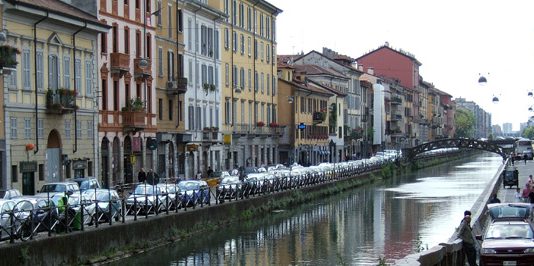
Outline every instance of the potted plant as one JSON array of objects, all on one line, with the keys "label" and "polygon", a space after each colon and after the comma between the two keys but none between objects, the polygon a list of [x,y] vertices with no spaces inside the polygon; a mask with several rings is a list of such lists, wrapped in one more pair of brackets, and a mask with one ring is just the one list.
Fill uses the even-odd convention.
[{"label": "potted plant", "polygon": [[209,87],[210,91],[215,91],[216,89],[216,88],[215,84],[210,84]]},{"label": "potted plant", "polygon": [[0,46],[0,68],[15,68],[18,63],[16,60],[16,54],[20,54],[20,52],[17,48],[6,45],[2,45],[4,46]]},{"label": "potted plant", "polygon": [[273,128],[277,128],[279,126],[276,122],[272,122],[268,125]]},{"label": "potted plant", "polygon": [[219,128],[217,127],[211,127],[211,130],[215,132],[218,132],[219,130]]},{"label": "potted plant", "polygon": [[211,131],[211,127],[204,127],[203,130],[204,131],[208,132]]},{"label": "potted plant", "polygon": [[203,89],[207,91],[211,90],[210,89],[210,84],[206,83],[203,84]]},{"label": "potted plant", "polygon": [[257,126],[260,127],[262,127],[266,124],[262,121],[258,121],[260,122],[257,122]]}]

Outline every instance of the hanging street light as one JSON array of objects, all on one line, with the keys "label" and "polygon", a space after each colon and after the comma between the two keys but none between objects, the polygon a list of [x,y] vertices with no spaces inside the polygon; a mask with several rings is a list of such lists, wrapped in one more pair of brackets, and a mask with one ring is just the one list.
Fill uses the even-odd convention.
[{"label": "hanging street light", "polygon": [[494,104],[500,103],[499,102],[499,98],[497,96],[493,96],[492,101]]}]

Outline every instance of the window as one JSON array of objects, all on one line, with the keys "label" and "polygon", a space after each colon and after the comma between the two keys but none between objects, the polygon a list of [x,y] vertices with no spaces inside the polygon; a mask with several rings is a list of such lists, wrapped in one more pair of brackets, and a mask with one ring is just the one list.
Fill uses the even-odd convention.
[{"label": "window", "polygon": [[251,69],[248,69],[248,90],[251,91],[251,87],[252,81],[251,83],[252,79],[251,81],[252,78],[251,75],[252,77],[251,73]]},{"label": "window", "polygon": [[203,106],[203,110],[202,115],[203,113],[201,124],[201,128],[207,127],[208,126],[207,115],[207,110],[206,106]]},{"label": "window", "polygon": [[217,126],[218,128],[219,124],[219,108],[217,105],[215,108],[215,126]]},{"label": "window", "polygon": [[194,130],[194,106],[190,105],[188,108],[188,129],[190,130]]},{"label": "window", "polygon": [[31,137],[31,118],[25,118],[24,121],[24,135],[25,139],[30,139]]},{"label": "window", "polygon": [[169,121],[172,121],[173,119],[173,100],[168,100],[168,117]]},{"label": "window", "polygon": [[81,87],[81,61],[80,59],[76,59],[75,62],[75,87],[79,90]]},{"label": "window", "polygon": [[265,81],[266,85],[266,92],[268,96],[270,93],[270,82],[271,84],[270,80],[271,82],[270,74],[267,74],[266,81],[265,79],[266,83]]},{"label": "window", "polygon": [[232,103],[232,125],[235,125],[236,124],[237,114],[237,99],[235,99]]},{"label": "window", "polygon": [[245,86],[245,72],[243,67],[241,67],[240,72],[240,89],[244,90]]},{"label": "window", "polygon": [[219,32],[217,29],[215,32],[214,50],[214,57],[217,59],[219,59]]},{"label": "window", "polygon": [[251,19],[252,12],[251,7],[248,7],[247,10],[248,11],[247,14],[247,28],[250,32],[251,31],[252,25],[252,17]]},{"label": "window", "polygon": [[229,29],[227,28],[223,29],[225,30],[224,33],[224,47],[227,51],[229,47]]},{"label": "window", "polygon": [[10,126],[11,138],[16,139],[17,137],[17,118],[13,117],[11,118],[10,119]]},{"label": "window", "polygon": [[270,63],[270,46],[268,43],[266,46],[266,59],[267,63]]},{"label": "window", "polygon": [[253,50],[254,55],[254,59],[258,59],[258,53],[257,55],[258,48],[258,44],[257,40],[254,40],[254,52]]},{"label": "window", "polygon": [[233,46],[232,48],[233,52],[236,52],[237,50],[238,45],[237,32],[235,31],[233,31],[233,41],[232,39],[233,43],[232,42]]},{"label": "window", "polygon": [[208,66],[208,73],[207,71],[208,77],[208,83],[210,84],[215,85],[214,80],[214,71],[213,66]]},{"label": "window", "polygon": [[263,38],[264,34],[264,22],[263,17],[264,17],[263,13],[260,12],[260,36],[262,36]]},{"label": "window", "polygon": [[[66,56],[64,57],[63,58],[63,88],[68,89],[70,89],[70,57]],[[24,81],[24,87],[26,87],[26,81]],[[23,74],[26,75],[26,73]]]},{"label": "window", "polygon": [[43,181],[44,179],[44,164],[39,164],[38,167],[38,175],[39,181]]},{"label": "window", "polygon": [[229,85],[229,65],[227,62],[225,65],[225,86],[228,87]]},{"label": "window", "polygon": [[229,98],[226,98],[225,101],[225,112],[224,123],[227,125],[231,124],[230,123],[230,113],[231,115],[230,109],[230,105]]},{"label": "window", "polygon": [[275,96],[276,94],[277,81],[277,77],[275,76],[273,76],[272,79],[272,95]]},{"label": "window", "polygon": [[42,139],[44,136],[44,120],[42,119],[38,119],[37,128],[37,132],[38,138]]},{"label": "window", "polygon": [[267,120],[266,118],[267,124],[270,124],[272,122],[271,119],[271,105],[269,104],[267,104]]},{"label": "window", "polygon": [[178,30],[179,32],[183,32],[183,11],[180,9],[178,9],[177,14],[177,20]]},{"label": "window", "polygon": [[49,88],[54,89],[58,89],[59,87],[59,66],[58,57],[55,55],[50,55],[49,58],[48,70],[49,74]]},{"label": "window", "polygon": [[89,139],[93,138],[93,131],[94,133],[93,126],[93,121],[86,121],[87,127],[87,138]]},{"label": "window", "polygon": [[71,122],[70,120],[66,120],[64,121],[65,133],[65,139],[70,140],[71,138]]},{"label": "window", "polygon": [[266,27],[266,35],[267,39],[270,39],[270,19],[267,15],[266,17],[265,25]]},{"label": "window", "polygon": [[138,29],[136,32],[136,57],[141,57],[141,33]]},{"label": "window", "polygon": [[257,92],[258,90],[258,73],[259,72],[255,71],[254,76],[254,91]]},{"label": "window", "polygon": [[[156,17],[157,21],[157,25],[161,27],[162,25],[162,17],[161,12],[157,12]],[[157,10],[161,10],[162,9],[162,5],[161,0],[158,0],[157,3]]]},{"label": "window", "polygon": [[107,34],[105,33],[101,33],[101,53],[102,53],[106,54],[107,52]]},{"label": "window", "polygon": [[188,50],[191,51],[193,50],[192,39],[193,41],[193,31],[192,20],[190,19],[188,19],[188,40],[187,47],[188,45]]},{"label": "window", "polygon": [[208,83],[207,78],[207,66],[203,64],[201,67],[201,81],[202,87],[203,85]]},{"label": "window", "polygon": [[158,118],[159,120],[163,120],[163,101],[160,97],[158,100]]},{"label": "window", "polygon": [[163,51],[162,47],[158,47],[158,76],[162,77],[163,75]]},{"label": "window", "polygon": [[238,70],[236,65],[234,65],[232,71],[232,80],[233,88],[236,89],[238,88]]},{"label": "window", "polygon": [[201,39],[201,54],[203,55],[207,55],[207,27],[203,25],[201,27],[201,35],[200,33]]},{"label": "window", "polygon": [[12,165],[11,168],[11,181],[14,182],[18,182],[18,176],[17,165]]},{"label": "window", "polygon": [[233,0],[232,9],[232,23],[233,25],[237,25],[237,5],[235,0]]},{"label": "window", "polygon": [[245,100],[242,100],[241,102],[241,106],[240,115],[241,123],[244,123],[245,121]]},{"label": "window", "polygon": [[248,37],[247,42],[247,44],[248,56],[251,57],[251,37]]},{"label": "window", "polygon": [[260,80],[260,84],[261,92],[263,95],[264,91],[264,73],[262,72],[260,76],[261,77]]},{"label": "window", "polygon": [[82,121],[80,120],[76,120],[76,137],[77,139],[81,139],[83,137],[82,132]]},{"label": "window", "polygon": [[91,60],[86,60],[85,73],[86,71],[85,75],[86,85],[85,83],[86,89],[86,96],[92,96],[93,94],[92,87],[93,83],[93,66]]},{"label": "window", "polygon": [[193,82],[193,64],[192,59],[189,59],[188,66],[188,86],[191,87],[192,87],[193,83],[192,80]]},{"label": "window", "polygon": [[213,123],[213,107],[210,106],[209,111],[209,125],[210,127],[214,127],[215,125]]},{"label": "window", "polygon": [[31,88],[31,84],[30,65],[30,50],[28,49],[24,49],[23,52],[22,56],[23,70],[23,85],[25,90],[30,90]]},{"label": "window", "polygon": [[258,121],[258,102],[254,102],[254,125],[256,125]]},{"label": "window", "polygon": [[195,116],[196,120],[196,129],[198,130],[202,128],[201,126],[202,124],[202,114],[201,107],[199,106],[196,107],[196,112]]},{"label": "window", "polygon": [[240,3],[239,6],[239,26],[243,28],[244,26],[244,7],[243,3]]},{"label": "window", "polygon": [[174,59],[174,54],[172,51],[168,51],[167,56],[167,76],[168,80],[174,80],[174,70],[175,66]]},{"label": "window", "polygon": [[[173,30],[174,28],[172,26],[172,15],[173,11],[172,4],[169,3],[168,8],[168,18],[167,16],[168,22],[167,20],[168,34],[169,38],[172,38],[173,34]],[[158,16],[161,16],[161,9],[158,13]]]},{"label": "window", "polygon": [[125,27],[124,32],[124,49],[126,54],[129,54],[130,52],[130,41],[129,28],[127,27]]},{"label": "window", "polygon": [[244,36],[242,33],[240,36],[241,41],[240,46],[240,51],[241,55],[243,55],[245,50],[245,45]]},{"label": "window", "polygon": [[36,68],[37,74],[37,90],[42,91],[44,88],[43,83],[44,85],[44,81],[43,68],[44,68],[43,63],[43,52],[41,51],[37,51],[37,55],[36,59],[37,63],[37,70]]},{"label": "window", "polygon": [[262,62],[264,59],[264,43],[262,42],[260,42],[260,52],[259,50],[260,54],[260,58]]}]

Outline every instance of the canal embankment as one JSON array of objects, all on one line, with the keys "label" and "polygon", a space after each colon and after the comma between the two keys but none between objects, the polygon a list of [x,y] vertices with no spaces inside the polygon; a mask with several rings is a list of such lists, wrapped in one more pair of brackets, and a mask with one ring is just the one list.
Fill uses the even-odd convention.
[{"label": "canal embankment", "polygon": [[389,164],[377,170],[359,175],[345,178],[338,178],[332,181],[279,192],[257,196],[247,199],[229,202],[222,204],[168,214],[162,214],[122,224],[118,223],[111,226],[102,226],[97,229],[93,228],[82,232],[54,235],[50,237],[43,236],[31,241],[9,244],[5,243],[0,246],[0,255],[4,264],[11,265],[25,265],[44,264],[51,265],[98,264],[128,256],[178,241],[194,241],[195,234],[201,234],[221,229],[230,224],[253,219],[264,216],[274,210],[287,208],[322,197],[334,194],[398,174],[404,171],[414,171],[419,167],[425,167],[463,158],[473,155],[464,152],[426,158],[414,164],[410,164],[400,167],[394,164]]}]

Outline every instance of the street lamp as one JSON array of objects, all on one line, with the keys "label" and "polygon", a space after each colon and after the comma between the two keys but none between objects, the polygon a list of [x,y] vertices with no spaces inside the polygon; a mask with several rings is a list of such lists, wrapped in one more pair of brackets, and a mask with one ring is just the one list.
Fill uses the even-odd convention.
[{"label": "street lamp", "polygon": [[487,84],[487,80],[486,77],[485,77],[481,74],[479,72],[479,76],[480,76],[478,80],[478,82],[479,84],[484,86],[485,85]]}]

